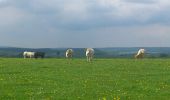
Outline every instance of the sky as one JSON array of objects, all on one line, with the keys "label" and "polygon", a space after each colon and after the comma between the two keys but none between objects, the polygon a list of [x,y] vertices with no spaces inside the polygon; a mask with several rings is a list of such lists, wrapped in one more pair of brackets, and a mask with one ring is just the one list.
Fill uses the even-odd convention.
[{"label": "sky", "polygon": [[94,48],[107,47],[170,47],[170,0],[0,0],[0,46],[24,47],[25,48],[85,48],[90,47]]}]

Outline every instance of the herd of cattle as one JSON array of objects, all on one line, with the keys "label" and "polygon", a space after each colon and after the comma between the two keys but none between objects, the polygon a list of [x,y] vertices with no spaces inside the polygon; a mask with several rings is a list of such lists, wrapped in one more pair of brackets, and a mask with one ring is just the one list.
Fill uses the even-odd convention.
[{"label": "herd of cattle", "polygon": [[[26,51],[23,53],[23,57],[26,58],[44,58],[45,57],[45,53],[43,52],[30,52]],[[87,61],[90,62],[91,62],[94,56],[94,49],[92,48],[87,48],[85,54],[87,58]],[[145,49],[139,49],[137,53],[134,57],[137,59],[143,58],[145,53]],[[66,50],[66,51],[65,55],[67,59],[71,59],[73,56],[73,49],[70,49]]]}]

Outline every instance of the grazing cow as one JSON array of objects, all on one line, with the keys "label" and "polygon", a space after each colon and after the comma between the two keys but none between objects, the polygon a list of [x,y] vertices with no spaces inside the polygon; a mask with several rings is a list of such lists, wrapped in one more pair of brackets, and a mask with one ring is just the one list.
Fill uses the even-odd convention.
[{"label": "grazing cow", "polygon": [[136,55],[135,56],[136,59],[140,59],[144,57],[145,51],[145,49],[139,49]]},{"label": "grazing cow", "polygon": [[25,58],[34,58],[35,52],[28,52],[27,51],[23,52],[24,59]]},{"label": "grazing cow", "polygon": [[87,61],[90,62],[92,61],[94,54],[94,49],[92,48],[88,48],[87,47],[86,52]]},{"label": "grazing cow", "polygon": [[66,52],[66,58],[70,59],[71,57],[72,59],[73,54],[73,50],[72,49],[68,49]]},{"label": "grazing cow", "polygon": [[35,52],[35,53],[34,57],[37,58],[44,58],[45,57],[45,53],[43,52]]}]

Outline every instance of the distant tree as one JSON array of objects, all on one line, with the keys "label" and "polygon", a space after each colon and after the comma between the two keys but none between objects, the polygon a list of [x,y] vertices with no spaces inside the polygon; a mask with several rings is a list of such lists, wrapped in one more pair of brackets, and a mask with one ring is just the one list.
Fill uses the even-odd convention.
[{"label": "distant tree", "polygon": [[57,57],[61,56],[60,55],[60,51],[57,51]]},{"label": "distant tree", "polygon": [[168,57],[168,54],[166,54],[162,53],[162,55],[161,53],[159,57],[164,58]]}]

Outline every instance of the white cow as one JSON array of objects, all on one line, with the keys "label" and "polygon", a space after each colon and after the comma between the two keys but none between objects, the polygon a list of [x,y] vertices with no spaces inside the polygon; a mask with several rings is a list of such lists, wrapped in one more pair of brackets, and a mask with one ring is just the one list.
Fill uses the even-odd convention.
[{"label": "white cow", "polygon": [[68,49],[66,52],[66,58],[70,59],[71,58],[73,57],[73,50],[72,49]]},{"label": "white cow", "polygon": [[25,58],[34,58],[35,52],[30,52],[27,51],[23,52],[24,59]]},{"label": "white cow", "polygon": [[145,53],[145,49],[139,49],[136,55],[135,56],[136,59],[143,58]]},{"label": "white cow", "polygon": [[94,49],[92,48],[88,48],[87,47],[86,52],[87,61],[90,62],[92,61],[94,54]]}]

